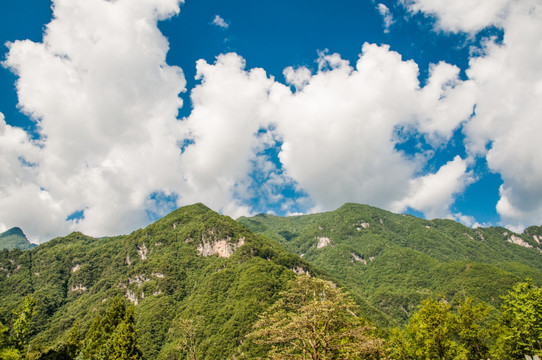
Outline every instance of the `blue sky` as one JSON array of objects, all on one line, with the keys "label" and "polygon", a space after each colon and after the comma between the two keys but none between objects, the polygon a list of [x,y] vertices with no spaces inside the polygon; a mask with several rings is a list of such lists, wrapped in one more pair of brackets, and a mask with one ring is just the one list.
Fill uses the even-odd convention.
[{"label": "blue sky", "polygon": [[537,134],[541,131],[541,72],[542,4],[539,0],[457,1],[453,5],[431,0],[372,1],[256,1],[101,0],[53,1],[19,0],[0,4],[0,40],[7,45],[1,49],[0,90],[0,197],[0,230],[19,225],[37,242],[75,230],[98,236],[125,233],[149,223],[179,206],[199,201],[231,217],[267,212],[283,215],[331,210],[346,202],[358,202],[429,218],[451,218],[471,226],[503,224],[519,231],[525,226],[542,223],[542,152]]}]

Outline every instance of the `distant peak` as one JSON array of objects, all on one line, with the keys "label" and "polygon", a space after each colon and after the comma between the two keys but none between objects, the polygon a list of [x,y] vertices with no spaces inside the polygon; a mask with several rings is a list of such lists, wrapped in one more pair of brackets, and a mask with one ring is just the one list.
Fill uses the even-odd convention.
[{"label": "distant peak", "polygon": [[20,227],[14,227],[0,234],[0,236],[4,237],[5,236],[19,236],[27,238],[26,237],[26,236]]},{"label": "distant peak", "polygon": [[184,212],[216,212],[204,204],[200,202],[197,203],[183,206],[172,212],[176,212],[180,211]]},{"label": "distant peak", "polygon": [[199,216],[210,213],[218,215],[217,213],[205,205],[201,203],[194,203],[196,204],[186,205],[181,207],[173,211],[155,223],[160,223],[164,221],[170,221],[173,219],[180,217],[186,217]]}]

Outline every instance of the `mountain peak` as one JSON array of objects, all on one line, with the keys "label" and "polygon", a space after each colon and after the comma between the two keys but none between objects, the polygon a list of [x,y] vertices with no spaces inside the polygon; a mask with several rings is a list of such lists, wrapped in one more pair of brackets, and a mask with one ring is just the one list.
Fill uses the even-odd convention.
[{"label": "mountain peak", "polygon": [[0,237],[13,236],[21,236],[26,238],[26,236],[20,227],[14,227],[0,234]]},{"label": "mountain peak", "polygon": [[17,248],[23,250],[27,250],[32,248],[36,246],[36,245],[29,242],[26,236],[22,230],[18,227],[14,227],[0,234],[0,249],[6,248],[11,249]]}]

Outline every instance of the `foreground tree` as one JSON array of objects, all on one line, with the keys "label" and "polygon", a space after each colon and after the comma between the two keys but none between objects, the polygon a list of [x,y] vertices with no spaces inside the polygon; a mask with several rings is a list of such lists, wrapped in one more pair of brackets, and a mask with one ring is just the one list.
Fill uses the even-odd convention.
[{"label": "foreground tree", "polygon": [[389,344],[391,358],[397,360],[418,359],[422,360],[435,359],[447,360],[451,359],[462,360],[472,360],[487,359],[489,354],[489,345],[492,333],[488,324],[489,315],[492,310],[490,306],[483,302],[475,302],[473,298],[467,297],[454,311],[444,298],[437,300],[430,298],[426,299],[419,305],[418,309],[410,319],[408,325],[403,329],[392,329]]},{"label": "foreground tree", "polygon": [[44,352],[40,354],[39,358],[36,360],[72,360],[76,358],[79,350],[81,341],[80,342],[79,325],[77,321],[72,328],[68,331],[67,337],[65,341],[53,347],[48,349]]},{"label": "foreground tree", "polygon": [[493,358],[506,359],[524,359],[526,355],[533,356],[535,355],[542,356],[542,289],[533,285],[531,279],[515,286],[509,294],[503,298],[504,301],[501,307],[501,314],[497,331],[498,335],[495,347],[492,352]]},{"label": "foreground tree", "polygon": [[9,332],[9,328],[0,323],[0,359],[5,360],[11,360],[24,359],[28,357],[28,346],[30,337],[32,334],[31,323],[33,318],[36,314],[36,302],[34,298],[30,296],[26,296],[23,304],[19,311],[13,311],[14,319],[11,329],[11,336],[8,336]]},{"label": "foreground tree", "polygon": [[142,358],[142,353],[137,347],[135,326],[134,309],[133,305],[127,304],[125,299],[117,296],[113,300],[112,304],[103,317],[97,316],[90,328],[86,336],[83,344],[83,348],[77,359],[82,360],[137,360]]},{"label": "foreground tree", "polygon": [[417,311],[411,318],[405,330],[406,334],[406,351],[412,359],[466,359],[466,351],[454,338],[454,333],[456,329],[456,318],[452,312],[449,304],[443,298],[438,301],[428,298],[422,302]]},{"label": "foreground tree", "polygon": [[365,321],[356,315],[358,307],[351,298],[330,282],[306,276],[298,276],[291,282],[289,290],[282,293],[280,299],[266,312],[261,316],[248,338],[258,344],[272,345],[272,349],[268,354],[268,359],[377,359],[382,357],[383,351],[383,340],[374,335],[374,328]]},{"label": "foreground tree", "polygon": [[176,348],[180,352],[179,359],[198,360],[197,343],[197,334],[199,326],[199,322],[192,319],[179,318],[177,324],[180,335],[178,339],[178,344]]},{"label": "foreground tree", "polygon": [[33,318],[36,314],[36,303],[35,299],[29,296],[25,296],[24,303],[19,311],[14,313],[16,317],[15,321],[13,323],[13,333],[12,342],[16,349],[22,353],[26,353],[28,345],[31,332],[30,324]]},{"label": "foreground tree", "polygon": [[474,298],[468,296],[464,301],[460,302],[456,316],[456,328],[458,339],[467,352],[467,359],[472,360],[487,359],[489,354],[489,345],[492,334],[488,325],[488,318],[493,308],[484,302],[475,303]]}]

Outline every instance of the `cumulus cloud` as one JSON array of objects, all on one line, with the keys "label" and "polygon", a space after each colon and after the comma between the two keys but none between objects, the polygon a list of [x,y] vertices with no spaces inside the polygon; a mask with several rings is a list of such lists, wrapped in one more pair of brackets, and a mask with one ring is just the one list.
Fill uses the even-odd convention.
[{"label": "cumulus cloud", "polygon": [[[19,142],[19,150],[14,144],[11,150],[25,155],[18,176],[1,177],[3,196],[0,219],[3,223],[18,224],[32,237],[42,239],[76,228],[93,235],[114,234],[131,230],[147,221],[143,206],[149,195],[157,189],[176,189],[176,183],[181,181],[177,143],[182,137],[176,114],[182,103],[177,94],[185,90],[185,80],[181,69],[166,64],[167,41],[156,26],[158,20],[166,18],[179,12],[179,0],[121,0],[113,2],[98,0],[83,0],[73,1],[57,0],[53,2],[54,18],[47,26],[42,43],[19,41],[9,44],[9,52],[4,63],[19,77],[16,85],[20,108],[37,122],[41,141],[36,144]],[[65,219],[75,211],[83,211],[84,218],[77,223]],[[4,124],[5,131],[15,132]],[[24,136],[18,131],[18,138]]]},{"label": "cumulus cloud", "polygon": [[519,229],[526,225],[542,223],[542,149],[538,146],[537,137],[542,130],[542,104],[540,100],[542,93],[542,71],[539,65],[542,61],[540,42],[542,35],[542,3],[537,0],[505,0],[445,1],[413,0],[404,2],[412,12],[421,12],[436,17],[438,28],[446,31],[475,33],[489,26],[496,26],[502,29],[504,34],[502,43],[498,43],[493,39],[484,39],[482,46],[470,60],[467,72],[469,92],[474,91],[476,98],[475,115],[465,124],[466,146],[471,157],[485,157],[491,170],[500,174],[503,180],[497,210],[504,225]]},{"label": "cumulus cloud", "polygon": [[263,69],[253,69],[246,72],[244,59],[233,53],[219,56],[214,64],[208,64],[204,59],[197,62],[197,78],[202,81],[191,93],[193,109],[190,115],[184,122],[185,131],[195,144],[188,146],[182,157],[182,167],[188,187],[184,199],[189,202],[201,200],[213,208],[235,216],[246,215],[250,212],[247,206],[240,205],[239,201],[251,198],[248,189],[250,180],[248,176],[252,169],[252,162],[256,161],[256,157],[263,140],[257,137],[259,129],[266,126],[267,119],[268,93],[276,86],[280,86],[267,76]]},{"label": "cumulus cloud", "polygon": [[[274,164],[256,154],[270,143],[257,134],[262,129],[266,129],[280,148],[279,157],[282,171],[260,186],[272,185],[276,190],[282,184],[295,182],[297,187],[307,193],[314,206],[311,211],[332,209],[348,201],[363,202],[389,208],[398,200],[422,191],[422,187],[412,184],[410,189],[407,184],[415,177],[420,164],[396,149],[395,133],[398,127],[422,127],[427,136],[445,142],[454,128],[471,115],[473,102],[464,96],[456,96],[455,89],[464,85],[458,78],[457,68],[444,64],[436,65],[427,87],[420,88],[417,65],[411,61],[403,61],[398,53],[390,51],[389,47],[365,44],[355,68],[337,54],[319,53],[317,73],[313,75],[307,68],[287,68],[284,73],[288,83],[297,87],[294,94],[288,87],[268,77],[263,69],[245,70],[244,60],[235,54],[220,55],[214,65],[202,61],[198,62],[198,76],[203,82],[191,93],[195,109],[184,123],[195,141],[183,155],[183,164],[194,194],[204,197],[219,207],[235,192],[239,199],[250,198],[250,178],[251,166],[274,168]],[[444,198],[449,199],[457,192],[457,188],[441,187]],[[445,204],[425,204],[423,210],[430,214],[443,212],[433,211],[431,206],[447,207],[449,201]],[[457,108],[455,112],[446,112],[447,106]],[[440,112],[448,114],[440,116],[431,116]]]},{"label": "cumulus cloud", "polygon": [[394,21],[393,17],[389,9],[386,5],[380,3],[377,5],[377,9],[382,17],[384,22],[384,32],[387,33],[390,31],[390,28]]},{"label": "cumulus cloud", "polygon": [[[354,68],[338,54],[319,53],[317,74],[305,68],[285,68],[284,75],[288,85],[294,85],[296,91],[268,76],[264,69],[245,69],[245,59],[234,53],[219,55],[212,65],[201,59],[197,64],[197,78],[202,82],[191,91],[193,110],[183,122],[175,119],[185,82],[181,70],[164,63],[168,45],[156,27],[157,13],[152,7],[132,8],[122,1],[112,2],[97,1],[93,6],[84,1],[55,3],[55,19],[48,25],[43,44],[25,41],[12,44],[6,63],[19,77],[17,85],[21,108],[38,122],[41,138],[39,145],[26,142],[38,158],[24,161],[38,164],[25,170],[30,173],[19,185],[26,187],[24,192],[10,183],[4,187],[13,207],[39,197],[41,214],[34,215],[57,229],[77,229],[93,235],[124,232],[146,222],[149,210],[162,209],[160,198],[168,206],[202,201],[215,209],[234,216],[250,214],[253,199],[263,197],[268,204],[284,200],[281,191],[288,187],[307,195],[285,200],[281,211],[291,212],[295,203],[307,211],[334,208],[347,201],[359,201],[391,209],[398,201],[428,190],[414,181],[424,160],[408,158],[396,148],[398,128],[418,128],[436,147],[448,140],[454,129],[471,114],[473,104],[466,90],[470,85],[458,79],[458,69],[445,63],[434,65],[427,86],[420,88],[417,65],[412,61],[405,61],[388,47],[365,44]],[[425,203],[419,207],[429,214],[441,214],[443,205]],[[447,200],[457,192],[456,187],[441,188]],[[278,160],[271,160],[265,150],[277,147]],[[32,234],[41,235],[55,232],[39,226]],[[2,222],[18,220],[24,227],[28,219],[11,219],[7,215]],[[170,13],[178,12],[177,2],[171,2]],[[19,153],[33,153],[20,148]],[[26,162],[19,162],[18,172]]]},{"label": "cumulus cloud", "polygon": [[[169,44],[156,26],[157,21],[179,13],[179,0],[120,0],[113,2],[100,0],[54,1],[54,18],[47,27],[43,42],[20,41],[10,44],[5,64],[18,76],[17,87],[20,108],[37,122],[39,140],[31,140],[23,130],[8,125],[0,113],[0,229],[19,225],[34,239],[44,240],[76,229],[92,235],[124,233],[149,222],[149,213],[158,216],[176,206],[200,201],[231,216],[252,214],[255,199],[260,199],[261,207],[274,203],[282,212],[329,210],[349,201],[368,203],[398,212],[412,207],[430,217],[451,217],[473,225],[477,223],[470,216],[450,212],[454,200],[474,179],[470,166],[477,157],[486,157],[490,169],[501,174],[504,181],[497,210],[508,224],[542,223],[542,162],[542,149],[536,136],[541,132],[542,54],[538,41],[542,36],[541,5],[535,0],[526,0],[492,6],[483,1],[456,4],[465,11],[472,7],[492,7],[493,15],[477,24],[467,16],[462,24],[452,22],[455,7],[442,2],[409,1],[412,11],[423,11],[438,17],[440,26],[447,31],[473,31],[489,24],[500,24],[505,34],[501,45],[488,39],[478,57],[471,59],[467,80],[460,79],[458,67],[445,63],[432,64],[425,85],[419,84],[417,64],[384,46],[365,44],[355,65],[329,51],[319,52],[315,73],[304,67],[287,67],[284,71],[285,85],[268,75],[264,69],[247,69],[243,57],[234,53],[219,55],[213,64],[200,59],[196,64],[198,84],[190,93],[194,110],[183,120],[176,119],[186,81],[180,68],[165,63]],[[434,150],[444,147],[461,126],[465,134],[469,158],[455,157],[430,174],[423,170]],[[422,136],[430,149],[414,157],[401,152],[399,145],[407,135]],[[297,191],[297,197],[284,199],[283,190]]]},{"label": "cumulus cloud", "polygon": [[[443,71],[445,64],[438,65],[439,69],[434,71],[427,86],[420,89],[417,65],[411,61],[403,61],[398,53],[390,51],[389,47],[365,44],[355,69],[336,54],[321,54],[318,73],[312,76],[302,90],[282,98],[276,113],[278,129],[284,139],[280,159],[288,175],[297,181],[300,187],[306,190],[319,207],[329,209],[348,201],[364,202],[388,208],[396,201],[410,195],[411,191],[406,184],[415,177],[420,164],[415,160],[406,159],[403,153],[396,149],[396,139],[394,135],[397,128],[415,126],[432,138],[436,134],[442,134],[441,140],[445,141],[451,134],[451,129],[455,128],[472,113],[472,100],[451,95],[461,82],[457,77],[457,71]],[[440,117],[431,115],[440,112],[439,107],[456,106],[460,110]]]},{"label": "cumulus cloud", "polygon": [[287,84],[294,86],[296,90],[301,90],[304,86],[308,84],[312,75],[311,71],[307,67],[302,67],[294,69],[292,66],[286,68],[283,72],[285,79]]},{"label": "cumulus cloud", "polygon": [[438,29],[449,32],[461,32],[474,33],[492,25],[499,26],[506,15],[509,5],[516,0],[456,0],[452,1],[446,0],[401,0],[410,11],[414,13],[421,12],[435,17],[437,21],[436,25]]},{"label": "cumulus cloud", "polygon": [[224,29],[228,29],[229,25],[221,16],[217,15],[215,15],[215,16],[212,23],[215,25]]},{"label": "cumulus cloud", "polygon": [[[467,162],[457,155],[455,158],[444,165],[434,174],[430,174],[413,179],[410,182],[409,194],[404,198],[399,201],[394,203],[392,207],[395,211],[401,212],[409,208],[423,212],[426,217],[431,218],[449,218],[453,217],[450,211],[450,207],[455,200],[454,195],[462,193],[466,186],[473,181],[472,176],[467,170]],[[467,218],[463,216],[459,219],[466,220]]]},{"label": "cumulus cloud", "polygon": [[497,209],[504,223],[517,226],[542,223],[542,149],[539,144],[539,135],[542,131],[542,70],[540,66],[542,62],[542,49],[539,42],[542,37],[542,2],[525,0],[514,3],[507,17],[503,21],[504,37],[502,44],[487,40],[484,49],[485,55],[471,59],[468,75],[476,85],[476,114],[466,127],[468,149],[475,156],[485,156],[491,170],[500,174],[504,182],[500,189],[500,199]]}]

